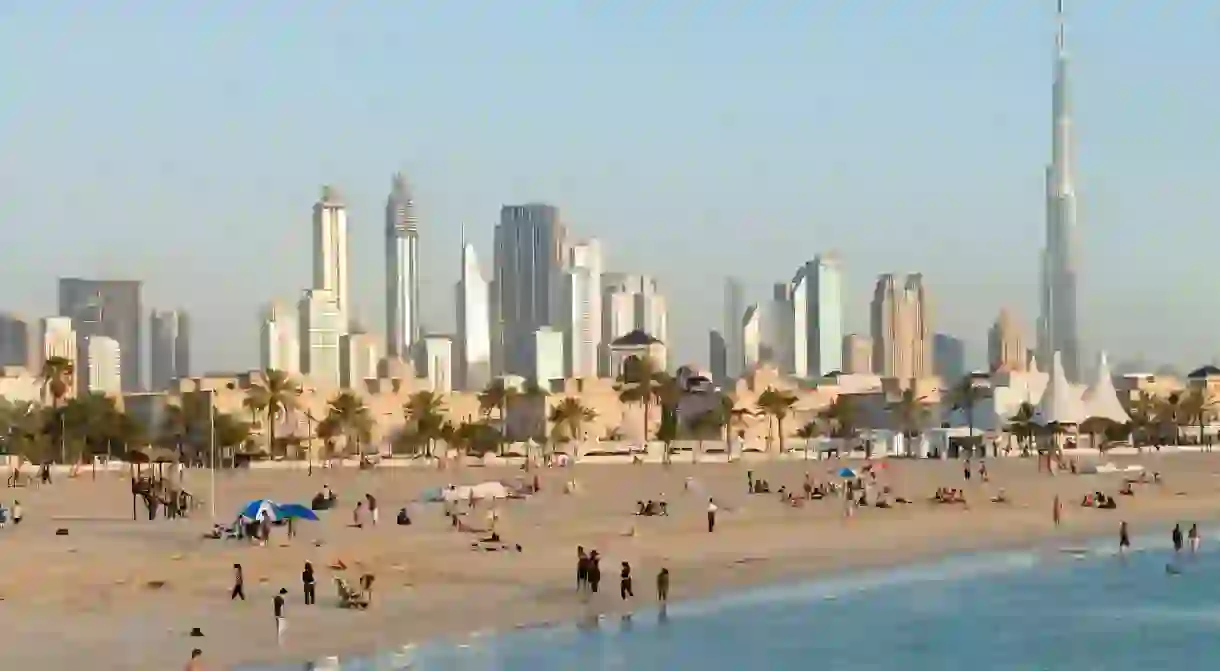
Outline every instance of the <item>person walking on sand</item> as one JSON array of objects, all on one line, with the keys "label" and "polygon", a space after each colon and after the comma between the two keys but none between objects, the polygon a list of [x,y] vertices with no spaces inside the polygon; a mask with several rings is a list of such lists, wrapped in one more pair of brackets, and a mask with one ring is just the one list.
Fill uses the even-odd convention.
[{"label": "person walking on sand", "polygon": [[968,457],[964,463],[963,471],[964,479],[967,483],[971,480],[972,472],[972,465],[971,461]]},{"label": "person walking on sand", "polygon": [[669,572],[667,568],[662,567],[657,576],[656,581],[657,599],[662,604],[667,603],[669,588]]},{"label": "person walking on sand", "polygon": [[1054,526],[1058,527],[1061,523],[1062,511],[1062,504],[1059,495],[1055,495],[1053,503],[1053,509],[1052,513]]},{"label": "person walking on sand", "polygon": [[313,567],[311,562],[306,561],[302,573],[302,582],[305,605],[316,605],[316,581]]},{"label": "person walking on sand", "polygon": [[276,629],[277,644],[283,645],[283,639],[287,626],[285,611],[285,596],[288,591],[282,587],[273,599],[273,606]]},{"label": "person walking on sand", "polygon": [[21,522],[23,518],[23,511],[21,503],[19,500],[14,500],[14,503],[12,511],[12,521],[14,526],[18,526]]},{"label": "person walking on sand", "polygon": [[593,549],[588,558],[589,567],[588,570],[588,581],[589,591],[594,594],[598,592],[601,576],[599,563],[600,557],[597,551]]},{"label": "person walking on sand", "polygon": [[247,599],[244,593],[244,579],[242,567],[240,563],[233,564],[234,580],[233,586],[231,592],[231,601],[239,598],[244,601]]},{"label": "person walking on sand", "polygon": [[1179,524],[1176,523],[1171,533],[1171,539],[1175,553],[1181,552],[1183,545],[1183,534]]},{"label": "person walking on sand", "polygon": [[709,533],[714,532],[717,512],[719,507],[715,503],[713,498],[709,498],[709,502],[707,508],[707,529]]},{"label": "person walking on sand", "polygon": [[371,525],[375,527],[377,525],[379,516],[378,513],[378,507],[376,498],[371,494],[366,494],[365,496]]},{"label": "person walking on sand", "polygon": [[1128,524],[1125,520],[1120,523],[1119,536],[1119,553],[1122,554],[1131,547],[1131,541],[1130,541]]},{"label": "person walking on sand", "polygon": [[1192,555],[1197,553],[1200,545],[1201,539],[1197,524],[1193,523],[1188,532],[1188,539],[1190,551]]},{"label": "person walking on sand", "polygon": [[357,502],[353,512],[353,526],[356,528],[363,528],[362,517],[364,502],[363,500]]},{"label": "person walking on sand", "polygon": [[577,580],[577,589],[578,593],[582,593],[587,590],[589,582],[589,575],[590,563],[583,546],[577,546],[577,568],[576,572]]},{"label": "person walking on sand", "polygon": [[625,601],[629,597],[633,597],[631,570],[629,563],[624,560],[621,565],[620,594],[621,599]]}]

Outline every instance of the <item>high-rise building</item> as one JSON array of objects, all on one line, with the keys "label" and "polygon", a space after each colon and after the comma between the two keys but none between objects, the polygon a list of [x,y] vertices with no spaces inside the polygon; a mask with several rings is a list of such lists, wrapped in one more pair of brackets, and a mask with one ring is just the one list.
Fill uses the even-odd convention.
[{"label": "high-rise building", "polygon": [[549,388],[551,381],[564,379],[565,346],[565,338],[563,332],[549,327],[541,327],[535,331],[531,356],[532,370],[530,376],[536,383],[544,389]]},{"label": "high-rise building", "polygon": [[873,340],[867,336],[856,334],[848,334],[843,338],[842,347],[842,358],[844,367],[842,372],[854,375],[873,375]]},{"label": "high-rise building", "polygon": [[762,337],[763,327],[763,314],[758,304],[747,307],[744,313],[740,329],[743,348],[743,365],[742,374],[751,371],[764,362]]},{"label": "high-rise building", "polygon": [[[66,359],[72,363],[74,369],[78,369],[81,363],[78,358],[78,337],[71,318],[65,317],[48,317],[42,319],[40,325],[41,358],[42,362],[55,357],[60,357]],[[38,370],[32,372],[36,374],[41,374],[41,364]]]},{"label": "high-rise building", "polygon": [[636,330],[641,330],[664,343],[668,336],[668,318],[665,297],[660,293],[657,281],[653,277],[620,273],[604,273],[601,280],[602,294],[602,375],[609,375],[608,345],[616,339]]},{"label": "high-rise building", "polygon": [[418,222],[414,210],[413,196],[404,176],[400,173],[394,176],[386,207],[386,342],[388,355],[406,360],[411,359],[411,350],[420,337],[420,312],[419,241]]},{"label": "high-rise building", "polygon": [[741,339],[743,319],[745,311],[744,290],[741,281],[736,278],[730,277],[725,279],[723,310],[723,331],[726,341],[726,374],[728,378],[736,378],[741,375],[744,363],[743,344]]},{"label": "high-rise building", "polygon": [[837,254],[818,255],[804,267],[808,285],[807,313],[806,324],[808,329],[806,362],[809,376],[820,377],[836,371],[842,371],[843,365],[841,345],[843,336],[842,266]]},{"label": "high-rise building", "polygon": [[566,246],[566,230],[555,207],[547,204],[532,204],[502,206],[500,221],[495,230],[495,276],[498,312],[495,322],[501,332],[504,372],[527,376],[534,374],[529,364],[533,359],[534,335],[538,328],[559,322],[558,308]]},{"label": "high-rise building", "polygon": [[876,375],[904,379],[928,377],[933,374],[927,300],[921,274],[908,275],[903,286],[899,288],[895,275],[885,274],[878,278],[871,307],[871,324],[873,347],[873,367]]},{"label": "high-rise building", "polygon": [[423,365],[430,390],[437,393],[446,394],[453,391],[453,340],[449,336],[439,335],[427,335],[422,338]]},{"label": "high-rise building", "polygon": [[602,257],[599,242],[594,239],[574,244],[568,250],[569,256],[564,275],[561,327],[565,335],[565,372],[568,377],[597,377],[599,372],[599,357],[603,333],[602,316]]},{"label": "high-rise building", "polygon": [[310,289],[327,291],[339,312],[343,333],[348,329],[349,313],[348,234],[346,207],[337,191],[332,186],[323,186],[320,199],[313,207],[313,283]]},{"label": "high-rise building", "polygon": [[482,390],[489,384],[491,377],[491,330],[489,321],[492,307],[489,303],[489,285],[485,278],[473,245],[464,242],[462,250],[462,273],[457,288],[457,346],[456,377],[463,390]]},{"label": "high-rise building", "polygon": [[303,374],[322,387],[339,388],[342,382],[341,339],[347,331],[344,313],[340,309],[333,293],[323,289],[307,290],[299,303],[299,315],[301,359],[300,368]]},{"label": "high-rise building", "polygon": [[1052,96],[1052,157],[1046,172],[1046,245],[1042,254],[1041,311],[1038,327],[1038,355],[1045,362],[1051,361],[1055,352],[1060,353],[1065,374],[1070,381],[1080,381],[1080,340],[1078,330],[1076,248],[1077,240],[1077,208],[1074,178],[1075,149],[1071,114],[1063,2],[1059,0],[1057,16],[1056,50]]},{"label": "high-rise building", "polygon": [[802,266],[797,272],[788,290],[788,305],[791,316],[791,346],[786,358],[788,364],[786,372],[795,377],[807,377],[810,372],[808,361],[810,335],[810,282],[807,273],[808,266]]},{"label": "high-rise building", "polygon": [[988,357],[989,367],[992,372],[1023,372],[1027,370],[1028,351],[1020,328],[1010,311],[1004,307],[988,332]]},{"label": "high-rise building", "polygon": [[100,335],[92,335],[84,338],[86,357],[83,376],[78,373],[78,391],[85,393],[97,393],[109,395],[121,394],[122,388],[121,346],[116,339]]},{"label": "high-rise building", "polygon": [[710,330],[709,335],[709,366],[713,381],[716,385],[726,385],[730,379],[727,373],[727,340],[718,330]]},{"label": "high-rise building", "polygon": [[179,310],[163,311],[153,310],[150,317],[150,388],[154,391],[166,391],[172,388],[174,380],[190,376],[190,348],[189,319],[185,313]]},{"label": "high-rise building", "polygon": [[71,318],[77,337],[82,339],[95,335],[102,335],[115,339],[124,354],[122,358],[122,387],[124,391],[138,391],[142,389],[142,372],[141,365],[143,312],[141,302],[141,282],[118,280],[92,280],[76,278],[60,278],[58,285],[58,307],[60,316]]},{"label": "high-rise building", "polygon": [[948,384],[955,384],[963,378],[967,372],[965,361],[965,344],[961,339],[942,333],[936,333],[933,338],[933,358],[935,366],[935,374]]},{"label": "high-rise building", "polygon": [[378,378],[378,365],[382,357],[377,337],[369,333],[357,331],[344,334],[340,340],[340,350],[341,386],[347,389],[358,389],[365,380]]},{"label": "high-rise building", "polygon": [[265,370],[279,370],[296,377],[301,371],[301,329],[298,309],[286,303],[272,303],[264,309],[261,320],[260,339],[260,369]]},{"label": "high-rise building", "polygon": [[37,361],[40,354],[30,323],[17,315],[2,313],[0,317],[0,366],[22,366],[36,375],[39,371],[41,362]]}]

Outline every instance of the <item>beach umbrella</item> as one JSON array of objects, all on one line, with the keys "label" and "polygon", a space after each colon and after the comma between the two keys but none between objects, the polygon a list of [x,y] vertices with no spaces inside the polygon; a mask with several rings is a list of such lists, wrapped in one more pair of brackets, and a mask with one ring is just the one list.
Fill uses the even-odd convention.
[{"label": "beach umbrella", "polygon": [[289,503],[287,504],[282,504],[278,506],[280,517],[282,519],[303,519],[317,522],[319,518],[316,514],[309,506],[297,503]]},{"label": "beach umbrella", "polygon": [[845,478],[853,478],[857,477],[856,472],[850,468],[844,467],[838,471],[838,476]]},{"label": "beach umbrella", "polygon": [[269,520],[274,521],[282,519],[282,513],[279,505],[270,500],[264,499],[257,499],[249,502],[242,507],[239,512],[239,517],[251,520],[255,520],[259,518],[260,514],[266,516]]}]

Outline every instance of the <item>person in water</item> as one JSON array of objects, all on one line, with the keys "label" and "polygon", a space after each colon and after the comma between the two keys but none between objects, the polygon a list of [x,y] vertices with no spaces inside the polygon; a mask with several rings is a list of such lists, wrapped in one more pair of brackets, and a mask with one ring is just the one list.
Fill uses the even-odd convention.
[{"label": "person in water", "polygon": [[1175,553],[1179,553],[1183,547],[1183,534],[1179,524],[1176,523],[1171,533],[1171,539]]},{"label": "person in water", "polygon": [[1119,537],[1119,550],[1120,554],[1124,552],[1131,547],[1131,543],[1129,535],[1128,523],[1125,521],[1120,522]]},{"label": "person in water", "polygon": [[656,579],[657,598],[660,603],[665,604],[668,598],[670,576],[668,569],[663,567],[659,572]]},{"label": "person in water", "polygon": [[1199,532],[1197,524],[1192,523],[1187,535],[1191,554],[1197,553],[1201,540],[1200,532]]}]

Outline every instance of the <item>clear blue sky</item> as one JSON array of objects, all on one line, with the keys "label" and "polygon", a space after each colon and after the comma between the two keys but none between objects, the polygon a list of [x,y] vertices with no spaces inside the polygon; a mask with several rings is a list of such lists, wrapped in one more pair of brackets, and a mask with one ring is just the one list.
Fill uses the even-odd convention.
[{"label": "clear blue sky", "polygon": [[[721,278],[731,272],[748,280],[753,299],[819,251],[838,249],[848,268],[847,316],[851,329],[866,329],[871,280],[880,272],[924,271],[934,299],[934,327],[969,339],[976,354],[1001,303],[1017,308],[1032,336],[1044,219],[1043,168],[1048,156],[1053,1],[1018,0],[694,2],[560,2],[217,0],[207,2],[0,0],[0,306],[37,316],[54,310],[54,280],[59,274],[143,279],[146,307],[186,307],[195,317],[196,360],[206,369],[257,365],[256,309],[272,298],[294,299],[309,282],[310,209],[320,184],[333,183],[349,195],[355,304],[373,328],[382,326],[381,210],[393,170],[408,171],[421,208],[427,323],[449,330],[463,224],[489,265],[491,234],[501,203],[541,199],[559,205],[576,233],[605,240],[611,267],[657,274],[670,297],[672,337],[682,359],[705,360],[706,329],[720,325]],[[1186,365],[1213,357],[1220,318],[1212,258],[1220,247],[1220,98],[1220,4],[1207,1],[1074,0],[1068,3],[1079,152],[1083,332],[1088,348]]]}]

